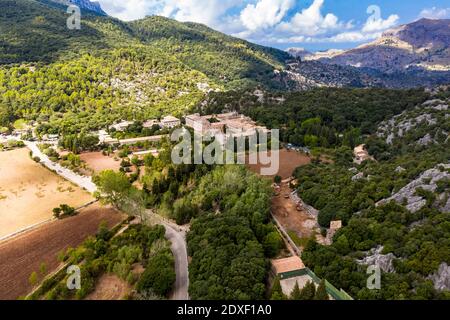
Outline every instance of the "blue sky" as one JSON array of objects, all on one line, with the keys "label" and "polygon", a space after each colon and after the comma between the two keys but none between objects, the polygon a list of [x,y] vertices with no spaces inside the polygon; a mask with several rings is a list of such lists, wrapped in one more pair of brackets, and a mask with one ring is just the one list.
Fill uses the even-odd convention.
[{"label": "blue sky", "polygon": [[422,17],[433,18],[450,18],[450,2],[446,0],[416,0],[412,1],[402,0],[125,0],[99,0],[105,11],[112,16],[128,21],[155,14],[173,18],[180,21],[191,21],[203,23],[219,31],[257,43],[284,49],[290,47],[301,47],[311,51],[324,50],[335,48],[339,49],[350,48],[375,39],[380,36],[383,31],[401,24],[412,22]]}]

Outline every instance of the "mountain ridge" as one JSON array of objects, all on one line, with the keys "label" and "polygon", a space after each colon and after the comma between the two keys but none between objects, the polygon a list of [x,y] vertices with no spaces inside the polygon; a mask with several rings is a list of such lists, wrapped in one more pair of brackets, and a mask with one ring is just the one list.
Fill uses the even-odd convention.
[{"label": "mountain ridge", "polygon": [[73,5],[80,7],[80,9],[104,16],[107,16],[107,14],[102,8],[99,2],[98,1],[82,0],[47,0],[47,1],[66,6]]},{"label": "mountain ridge", "polygon": [[356,48],[339,53],[335,55],[328,56],[313,55],[305,58],[307,59],[318,60],[325,63],[352,66],[363,68],[369,68],[388,73],[408,70],[410,68],[418,68],[427,71],[450,71],[450,19],[421,19],[414,22],[407,24],[385,31],[381,37],[369,43],[361,45]]}]

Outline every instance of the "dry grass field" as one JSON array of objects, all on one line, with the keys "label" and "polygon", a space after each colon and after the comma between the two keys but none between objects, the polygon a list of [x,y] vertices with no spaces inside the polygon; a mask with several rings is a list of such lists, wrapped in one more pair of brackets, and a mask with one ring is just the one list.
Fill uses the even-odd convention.
[{"label": "dry grass field", "polygon": [[103,155],[101,152],[90,152],[88,153],[84,153],[80,155],[81,160],[85,162],[89,168],[93,170],[95,174],[96,174],[102,171],[110,169],[115,171],[119,171],[120,167],[120,161],[116,161],[111,157]]},{"label": "dry grass field", "polygon": [[[311,163],[311,158],[304,154],[294,151],[289,151],[283,148],[280,152],[280,163],[277,175],[281,176],[284,179],[291,177],[294,171],[297,167],[305,165]],[[253,172],[260,174],[261,172],[261,168],[270,167],[269,165],[263,165],[261,163],[257,164],[247,164],[247,167]],[[268,176],[268,178],[272,178],[276,176],[274,175],[272,176]],[[246,160],[246,164],[250,161]]]},{"label": "dry grass field", "polygon": [[107,301],[116,300],[120,300],[124,298],[131,290],[131,286],[125,281],[121,279],[117,276],[113,274],[103,274],[96,282],[95,289],[92,293],[87,296],[85,300]]},{"label": "dry grass field", "polygon": [[16,232],[28,227],[45,221],[52,218],[52,209],[62,204],[67,204],[74,207],[77,207],[87,203],[93,199],[91,195],[83,190],[58,176],[30,159],[28,149],[24,148],[5,152],[0,152],[0,238]]}]

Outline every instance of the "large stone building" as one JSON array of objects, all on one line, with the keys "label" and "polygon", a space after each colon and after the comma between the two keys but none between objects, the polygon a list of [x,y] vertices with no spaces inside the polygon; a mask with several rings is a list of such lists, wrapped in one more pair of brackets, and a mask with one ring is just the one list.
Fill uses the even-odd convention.
[{"label": "large stone building", "polygon": [[204,135],[209,134],[218,137],[228,135],[235,137],[248,137],[253,135],[257,132],[271,133],[266,127],[257,125],[257,123],[250,118],[235,112],[221,114],[201,116],[200,114],[193,114],[185,117],[187,127],[193,128],[196,132],[200,132]]}]

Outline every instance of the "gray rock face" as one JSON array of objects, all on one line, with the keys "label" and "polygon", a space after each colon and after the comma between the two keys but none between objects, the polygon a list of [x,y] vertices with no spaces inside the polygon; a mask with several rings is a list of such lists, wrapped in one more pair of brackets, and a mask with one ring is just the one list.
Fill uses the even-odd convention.
[{"label": "gray rock face", "polygon": [[443,202],[444,203],[441,208],[441,211],[444,212],[450,212],[450,195],[443,193],[438,197],[439,201]]},{"label": "gray rock face", "polygon": [[430,133],[427,133],[425,136],[417,141],[418,144],[424,146],[431,144],[436,142],[432,137]]},{"label": "gray rock face", "polygon": [[358,169],[353,167],[354,168],[350,168],[349,171],[354,174],[357,174],[358,173]]},{"label": "gray rock face", "polygon": [[369,251],[366,257],[360,260],[357,260],[357,263],[361,265],[365,265],[370,266],[374,265],[379,266],[382,271],[387,273],[391,273],[395,272],[395,269],[393,265],[393,260],[396,258],[394,254],[390,253],[386,255],[382,255],[381,253],[385,247],[381,246],[380,246],[375,249],[373,249]]},{"label": "gray rock face", "polygon": [[444,111],[448,110],[449,106],[445,104],[439,104],[441,105],[433,106],[432,109],[435,110],[440,111]]},{"label": "gray rock face", "polygon": [[[447,172],[450,168],[450,164],[440,164],[434,168],[426,171],[418,178],[410,183],[395,194],[389,198],[382,200],[376,204],[378,206],[386,204],[392,201],[402,204],[406,198],[407,202],[406,208],[411,212],[415,213],[421,209],[426,205],[426,199],[416,195],[417,188],[421,188],[428,191],[435,192],[437,188],[437,182],[441,180],[446,178],[450,178],[450,173]],[[448,201],[446,206],[439,208],[442,212],[447,212],[446,209],[448,205]],[[439,170],[442,166],[445,170],[443,171]]]},{"label": "gray rock face", "polygon": [[352,181],[356,181],[364,179],[364,173],[362,172],[360,173],[359,173],[352,177]]},{"label": "gray rock face", "polygon": [[450,267],[446,263],[442,263],[439,268],[437,272],[429,277],[429,279],[433,281],[434,287],[437,291],[441,291],[450,290]]},{"label": "gray rock face", "polygon": [[432,99],[434,100],[429,100],[423,103],[423,106],[428,106],[438,104],[442,104],[445,102],[439,99]]},{"label": "gray rock face", "polygon": [[437,122],[433,115],[428,113],[421,114],[413,118],[407,118],[407,113],[403,113],[399,115],[394,117],[388,121],[381,123],[377,133],[377,137],[386,138],[386,143],[391,144],[396,137],[403,137],[407,133],[412,130],[419,125],[425,123],[429,126],[435,125]]},{"label": "gray rock face", "polygon": [[360,46],[355,49],[349,50],[330,58],[319,59],[321,61],[333,64],[373,68],[384,72],[391,73],[397,71],[406,70],[415,66],[421,69],[428,70],[447,69],[450,61],[450,51],[449,47],[450,35],[450,20],[446,19],[439,20],[435,19],[422,19],[412,23],[394,28],[383,33],[382,37],[368,44]]}]

